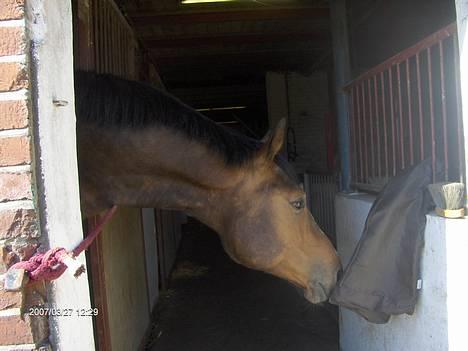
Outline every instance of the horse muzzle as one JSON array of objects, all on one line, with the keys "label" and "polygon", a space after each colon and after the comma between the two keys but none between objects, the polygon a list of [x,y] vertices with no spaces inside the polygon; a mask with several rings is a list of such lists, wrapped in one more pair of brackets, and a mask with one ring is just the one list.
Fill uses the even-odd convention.
[{"label": "horse muzzle", "polygon": [[304,297],[311,303],[315,304],[327,301],[331,294],[342,272],[339,266],[337,271],[328,281],[323,279],[321,280],[311,280],[308,285],[304,290]]},{"label": "horse muzzle", "polygon": [[310,302],[314,304],[316,304],[327,301],[331,293],[332,289],[333,288],[328,288],[321,283],[319,282],[315,282],[317,283],[313,283],[308,287],[304,290],[304,297]]}]

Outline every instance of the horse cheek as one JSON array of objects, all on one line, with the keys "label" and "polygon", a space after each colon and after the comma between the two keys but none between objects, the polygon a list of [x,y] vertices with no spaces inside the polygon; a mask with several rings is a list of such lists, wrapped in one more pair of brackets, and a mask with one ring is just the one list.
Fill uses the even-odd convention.
[{"label": "horse cheek", "polygon": [[277,236],[276,232],[267,224],[261,224],[262,221],[255,220],[248,223],[246,223],[237,231],[233,241],[235,255],[240,262],[248,267],[259,270],[268,270],[276,263],[284,248]]}]

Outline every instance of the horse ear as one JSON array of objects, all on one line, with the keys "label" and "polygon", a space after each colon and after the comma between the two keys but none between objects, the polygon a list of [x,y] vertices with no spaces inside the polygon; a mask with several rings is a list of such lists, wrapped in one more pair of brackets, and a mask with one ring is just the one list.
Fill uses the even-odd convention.
[{"label": "horse ear", "polygon": [[263,145],[260,150],[260,156],[264,159],[271,161],[273,161],[276,155],[279,153],[283,146],[285,140],[286,126],[286,119],[282,118],[278,123],[276,127],[273,131],[271,130],[263,137],[261,141],[262,141]]}]

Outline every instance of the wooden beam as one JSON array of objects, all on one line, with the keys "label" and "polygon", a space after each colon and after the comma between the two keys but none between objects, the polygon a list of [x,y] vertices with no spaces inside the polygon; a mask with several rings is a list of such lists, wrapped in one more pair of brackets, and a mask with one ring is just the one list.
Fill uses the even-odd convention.
[{"label": "wooden beam", "polygon": [[254,85],[248,84],[242,85],[235,85],[229,86],[221,85],[217,85],[205,87],[191,87],[187,88],[175,87],[170,88],[170,92],[180,98],[187,100],[199,99],[207,96],[211,98],[241,97],[264,95],[265,93],[265,88],[264,84],[260,85],[258,84]]},{"label": "wooden beam", "polygon": [[298,58],[316,58],[324,49],[312,49],[310,50],[301,50],[261,51],[257,51],[237,53],[226,53],[212,52],[205,54],[182,55],[166,56],[158,56],[158,51],[152,51],[155,61],[160,64],[184,65],[188,64],[192,66],[212,64],[219,64],[225,66],[232,66],[246,62],[248,63],[255,62],[260,64],[272,61],[281,61]]},{"label": "wooden beam", "polygon": [[256,21],[288,19],[317,20],[329,20],[329,8],[283,8],[263,9],[248,10],[204,12],[199,13],[179,11],[180,12],[165,13],[152,12],[146,13],[130,13],[131,20],[135,26],[171,24],[176,25],[198,23],[221,22]]},{"label": "wooden beam", "polygon": [[247,56],[266,55],[270,55],[275,57],[287,55],[292,52],[300,53],[305,52],[311,52],[320,53],[331,50],[331,43],[319,42],[296,42],[280,42],[270,45],[269,43],[253,45],[235,45],[213,46],[184,47],[172,48],[165,48],[163,47],[146,49],[155,59],[168,58],[168,59],[189,57],[218,56],[226,57],[235,55]]},{"label": "wooden beam", "polygon": [[211,36],[177,37],[157,39],[142,39],[143,42],[146,48],[150,49],[155,48],[168,48],[189,47],[212,46],[237,45],[254,44],[276,42],[316,42],[322,48],[331,42],[328,34],[312,32],[286,33],[271,33],[249,34],[235,34]]},{"label": "wooden beam", "polygon": [[257,81],[264,79],[265,72],[270,70],[291,71],[295,70],[307,73],[317,69],[325,69],[330,64],[330,60],[323,61],[320,65],[316,63],[321,56],[306,53],[295,56],[271,58],[269,59],[265,56],[260,57],[261,61],[257,60],[253,57],[243,56],[236,56],[230,61],[222,63],[215,57],[205,57],[202,62],[197,60],[196,62],[184,61],[177,60],[176,62],[170,60],[166,60],[159,62],[159,69],[168,89],[207,87],[206,79],[212,81],[214,86],[222,84],[226,82],[237,81],[239,85],[258,85]]}]

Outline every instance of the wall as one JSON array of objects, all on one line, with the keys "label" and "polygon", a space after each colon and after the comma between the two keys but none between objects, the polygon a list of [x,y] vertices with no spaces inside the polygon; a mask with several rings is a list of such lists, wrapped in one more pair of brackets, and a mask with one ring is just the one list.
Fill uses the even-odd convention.
[{"label": "wall", "polygon": [[308,76],[304,76],[297,73],[290,73],[287,75],[290,113],[289,126],[295,131],[297,148],[297,158],[292,162],[297,172],[302,173],[322,173],[327,172],[325,126],[325,115],[329,111],[328,86],[327,73],[322,71],[317,71]]},{"label": "wall", "polygon": [[120,351],[137,350],[149,324],[149,311],[146,281],[145,260],[140,211],[132,208],[124,208],[120,207],[116,215],[106,227],[102,234],[102,253],[104,265],[104,276],[106,288],[111,346],[113,351]]},{"label": "wall", "polygon": [[142,208],[142,221],[144,240],[147,285],[149,310],[152,311],[156,305],[159,295],[159,271],[158,262],[159,258],[157,252],[158,252],[157,241],[156,225],[155,210],[152,208]]},{"label": "wall", "polygon": [[352,76],[356,76],[422,39],[452,22],[455,21],[455,8],[453,0],[394,0],[390,1],[374,0],[347,0]]},{"label": "wall", "polygon": [[286,81],[284,73],[276,72],[267,72],[265,81],[267,97],[268,107],[268,113],[269,127],[274,128],[281,119],[289,117],[289,111],[287,97]]},{"label": "wall", "polygon": [[159,271],[161,288],[165,290],[168,286],[170,274],[175,263],[181,238],[181,226],[185,221],[185,216],[182,212],[166,210],[156,210],[157,234],[157,241],[159,260]]},{"label": "wall", "polygon": [[[47,320],[43,318],[32,318],[21,309],[24,304],[27,311],[27,305],[46,302],[40,298],[35,301],[29,300],[26,293],[3,291],[3,275],[9,266],[19,260],[26,259],[36,252],[40,239],[38,207],[33,195],[37,191],[33,180],[34,164],[33,129],[30,93],[31,88],[28,67],[28,52],[29,48],[26,31],[24,5],[22,1],[0,0],[0,7],[0,278],[0,349],[20,347],[31,350],[42,344],[48,344]],[[39,330],[33,326],[36,321],[42,326]],[[30,289],[31,294],[39,297],[38,292]]]},{"label": "wall", "polygon": [[[353,312],[340,307],[340,342],[342,351],[425,351],[468,350],[468,341],[462,326],[468,312],[466,301],[468,294],[468,284],[465,278],[466,254],[468,247],[468,220],[447,220],[431,214],[427,216],[424,248],[421,264],[423,285],[415,312],[412,316],[404,315],[393,317],[387,325],[370,324]],[[338,251],[345,267],[347,264],[362,233],[367,215],[374,199],[371,195],[347,195],[339,194],[336,199],[336,218]]]},{"label": "wall", "polygon": [[[292,163],[298,173],[322,173],[327,172],[325,119],[325,115],[329,111],[328,84],[327,74],[323,72],[315,72],[308,76],[304,76],[300,74],[291,72],[285,73],[268,72],[266,76],[266,85],[270,128],[274,127],[281,118],[287,117],[288,125],[291,129],[288,133],[288,142],[293,144],[292,132],[295,132],[297,156]],[[288,151],[292,151],[292,147]]]}]

